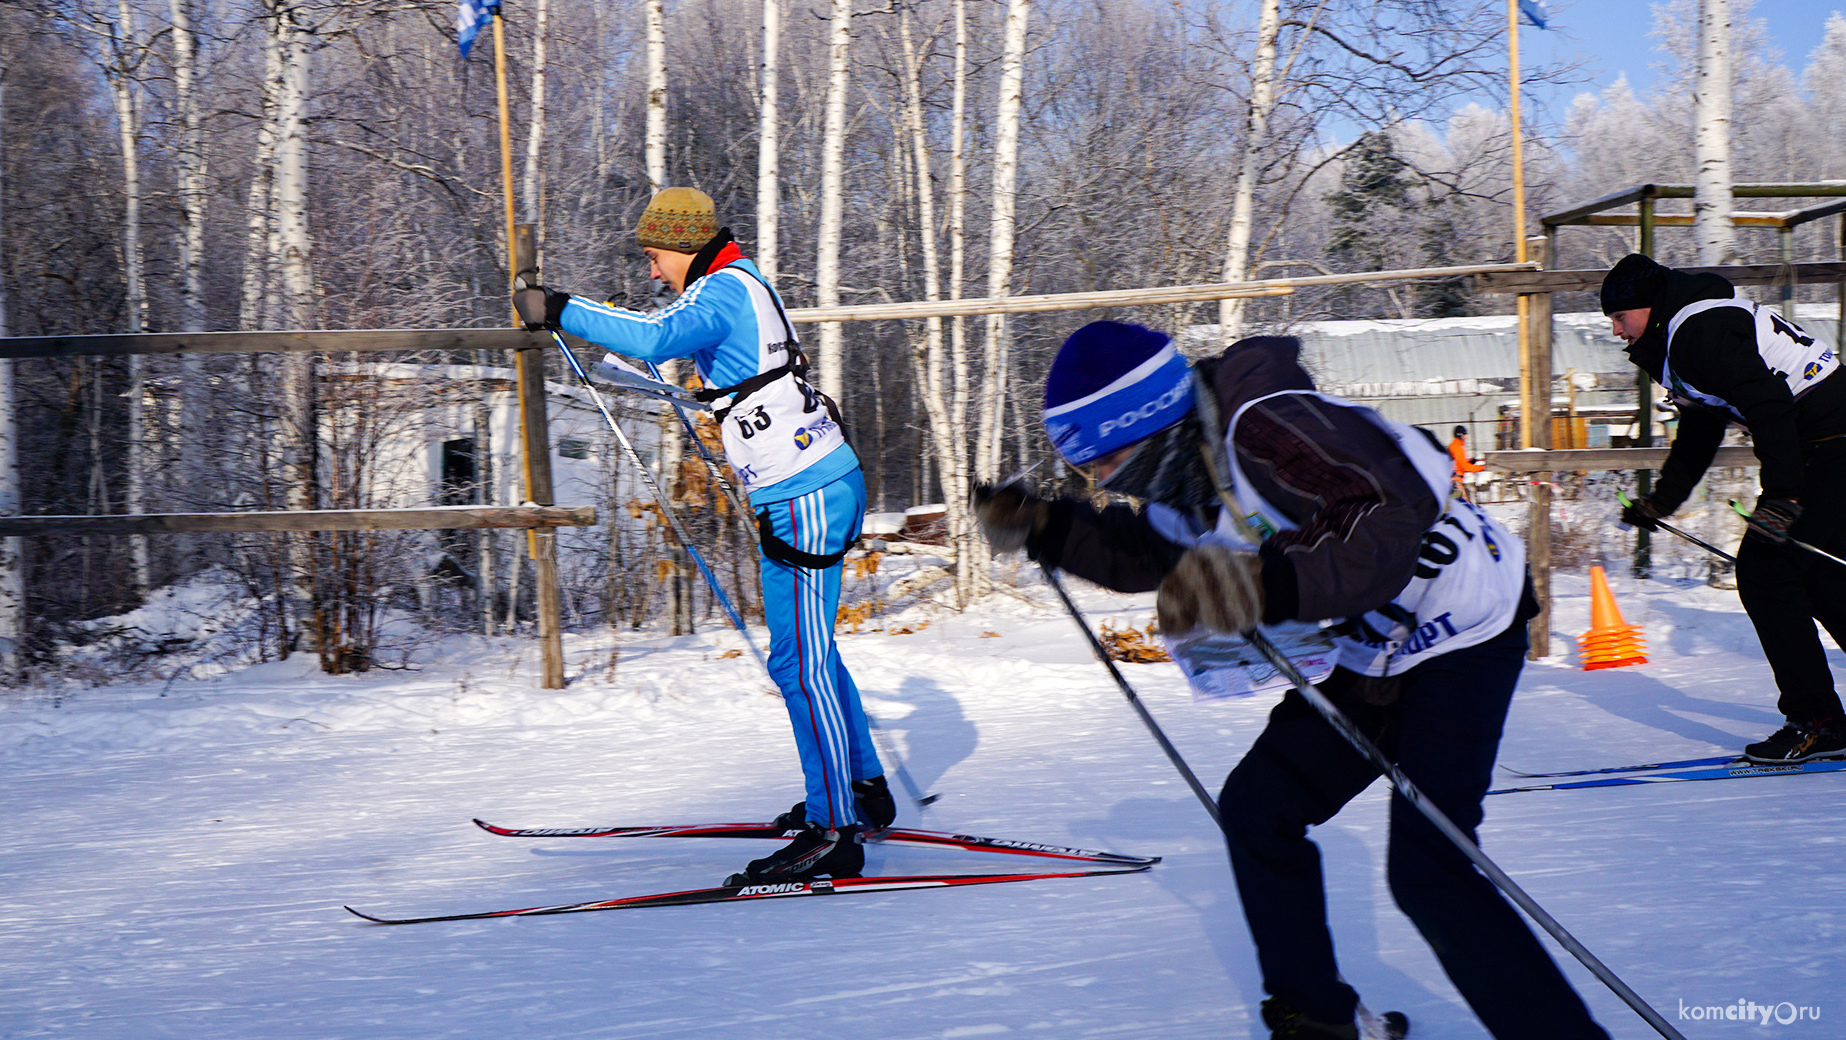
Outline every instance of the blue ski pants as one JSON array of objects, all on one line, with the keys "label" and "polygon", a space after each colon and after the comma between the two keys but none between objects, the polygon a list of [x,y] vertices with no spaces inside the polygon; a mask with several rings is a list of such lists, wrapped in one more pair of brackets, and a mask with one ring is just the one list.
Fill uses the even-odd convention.
[{"label": "blue ski pants", "polygon": [[[1226,780],[1219,803],[1233,870],[1267,990],[1316,1021],[1351,1021],[1358,997],[1339,974],[1328,924],[1319,850],[1306,835],[1308,826],[1324,823],[1381,775],[1300,696],[1292,690],[1274,710],[1265,729]],[[1608,1040],[1585,1006],[1517,912],[1473,863],[1412,805],[1392,793],[1386,875],[1395,900],[1432,948],[1457,989],[1496,1040]],[[1321,688],[1457,827],[1474,839],[1507,712],[1527,647],[1525,625],[1519,622],[1484,644],[1442,655],[1403,673],[1398,700],[1382,707],[1361,700],[1352,673],[1339,669]]]},{"label": "blue ski pants", "polygon": [[[882,775],[857,687],[844,664],[834,639],[834,624],[841,591],[842,564],[815,570],[764,558],[760,561],[764,609],[771,635],[769,670],[784,697],[804,774],[807,818],[813,824],[834,829],[859,822],[850,783]],[[836,553],[859,535],[866,497],[862,472],[858,470],[798,498],[766,505],[773,534],[798,550],[817,555]]]}]

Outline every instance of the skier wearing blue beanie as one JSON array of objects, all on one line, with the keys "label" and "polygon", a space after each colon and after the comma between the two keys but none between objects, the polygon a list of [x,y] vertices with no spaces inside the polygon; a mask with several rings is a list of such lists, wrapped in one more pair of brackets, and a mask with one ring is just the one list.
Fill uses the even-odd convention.
[{"label": "skier wearing blue beanie", "polygon": [[[1239,632],[1283,621],[1330,621],[1339,664],[1320,688],[1471,838],[1478,826],[1503,724],[1527,647],[1525,623],[1535,612],[1521,542],[1473,505],[1451,497],[1452,459],[1429,434],[1315,390],[1292,337],[1255,337],[1190,366],[1167,335],[1137,325],[1098,321],[1079,329],[1062,346],[1046,378],[1044,422],[1053,446],[1105,491],[1143,501],[1145,508],[1041,497],[1022,484],[977,489],[977,515],[991,544],[1123,592],[1158,591],[1157,614],[1162,633]],[[1239,893],[1264,977],[1263,1017],[1275,1040],[1355,1040],[1358,994],[1340,976],[1327,923],[1319,854],[1306,829],[1327,821],[1380,774],[1298,694],[1290,691],[1224,785],[1218,804]],[[1422,814],[1393,793],[1387,876],[1396,901],[1431,945],[1452,981],[1496,1040],[1608,1040],[1569,984],[1501,893]]]}]

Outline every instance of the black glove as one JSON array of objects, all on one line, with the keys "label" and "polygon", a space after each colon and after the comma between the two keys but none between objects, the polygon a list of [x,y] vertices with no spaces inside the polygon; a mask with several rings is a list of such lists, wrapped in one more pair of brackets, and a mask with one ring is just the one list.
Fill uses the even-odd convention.
[{"label": "black glove", "polygon": [[1050,518],[1050,501],[1035,495],[1026,484],[1017,482],[997,487],[989,482],[975,484],[972,494],[977,520],[985,537],[996,554],[1016,551],[1024,547],[1029,537],[1044,530]]},{"label": "black glove", "polygon": [[527,331],[536,331],[543,328],[558,329],[562,311],[570,298],[569,294],[549,289],[537,283],[533,272],[521,272],[514,280],[513,305],[522,320]]},{"label": "black glove", "polygon": [[1160,631],[1177,636],[1199,627],[1221,632],[1242,633],[1255,628],[1262,622],[1265,602],[1261,561],[1257,553],[1236,551],[1221,545],[1207,544],[1187,551],[1159,586],[1156,607]]},{"label": "black glove", "polygon": [[1789,529],[1798,521],[1802,513],[1802,506],[1794,500],[1769,497],[1759,497],[1754,511],[1748,519],[1750,532],[1777,543],[1787,542]]},{"label": "black glove", "polygon": [[1662,511],[1651,496],[1630,502],[1621,510],[1620,519],[1622,524],[1649,532],[1657,530],[1658,522],[1673,511],[1669,510]]}]

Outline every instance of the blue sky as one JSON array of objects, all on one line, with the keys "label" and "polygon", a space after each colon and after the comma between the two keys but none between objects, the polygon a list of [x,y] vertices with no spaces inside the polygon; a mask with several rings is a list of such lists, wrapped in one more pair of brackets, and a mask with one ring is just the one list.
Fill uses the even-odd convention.
[{"label": "blue sky", "polygon": [[[1653,24],[1652,3],[1644,0],[1552,0],[1552,27],[1562,32],[1540,32],[1525,24],[1521,30],[1522,62],[1572,56],[1590,59],[1597,72],[1593,81],[1566,89],[1551,98],[1553,104],[1567,103],[1571,95],[1586,90],[1598,91],[1624,73],[1638,92],[1644,92],[1656,77],[1652,66],[1663,60],[1651,31]],[[1820,39],[1831,12],[1846,11],[1846,0],[1759,0],[1747,14],[1765,20],[1785,65],[1799,71]]]}]

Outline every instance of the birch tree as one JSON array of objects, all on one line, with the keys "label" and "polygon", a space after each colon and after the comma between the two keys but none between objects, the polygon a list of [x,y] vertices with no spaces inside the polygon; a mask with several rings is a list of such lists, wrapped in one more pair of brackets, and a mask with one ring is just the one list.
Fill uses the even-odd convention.
[{"label": "birch tree", "polygon": [[541,162],[545,145],[547,114],[546,99],[550,0],[535,0],[533,52],[530,88],[530,104],[523,183],[526,205],[526,220],[535,227],[535,242],[542,250],[544,239],[543,185],[541,178]]},{"label": "birch tree", "polygon": [[[1004,25],[1004,38],[998,98],[993,176],[987,295],[996,298],[1010,295],[1015,233],[1020,119],[1023,96],[1023,67],[1031,0],[1008,0]],[[1004,411],[1011,365],[1005,314],[987,316],[985,345],[984,388],[976,466],[977,475],[985,481],[999,476],[1004,429]]]},{"label": "birch tree", "polygon": [[[20,679],[20,649],[24,633],[25,603],[24,562],[20,537],[0,537],[0,683],[11,685]],[[17,414],[15,408],[15,359],[0,357],[0,516],[13,516],[22,513],[19,463]],[[6,35],[0,35],[0,258],[4,257],[8,243],[5,234],[5,177],[8,135],[4,117],[7,80],[12,66]],[[7,336],[7,289],[3,275],[6,266],[0,262],[0,338]]]},{"label": "birch tree", "polygon": [[645,164],[651,194],[666,187],[667,85],[666,58],[666,40],[664,0],[645,0],[646,63],[647,72],[646,93]]},{"label": "birch tree", "polygon": [[756,263],[767,281],[773,286],[777,277],[777,257],[779,246],[779,95],[781,15],[781,0],[763,0],[762,11],[763,52],[759,70],[759,120],[756,207],[757,221]]},{"label": "birch tree", "polygon": [[[924,337],[913,341],[913,367],[930,427],[931,441],[938,464],[945,502],[950,541],[956,563],[956,600],[965,607],[973,596],[977,554],[975,528],[969,508],[966,441],[953,422],[946,394],[943,325],[941,317],[926,318]],[[920,77],[922,62],[912,36],[913,9],[905,6],[897,11],[903,63],[904,123],[909,136],[916,189],[919,235],[925,299],[935,301],[942,299],[931,154],[925,124]]]},{"label": "birch tree", "polygon": [[1701,266],[1728,264],[1736,258],[1737,244],[1732,218],[1731,159],[1731,107],[1730,19],[1729,0],[1699,0],[1699,50],[1696,80],[1694,234]]},{"label": "birch tree", "polygon": [[[274,238],[278,246],[283,319],[289,329],[305,329],[313,326],[313,248],[308,222],[308,163],[307,112],[310,77],[310,36],[298,22],[298,10],[284,0],[269,0],[267,27],[274,33],[280,65],[273,135],[275,151],[272,197]],[[316,403],[316,358],[308,352],[289,352],[283,361],[282,399],[286,504],[292,510],[315,509],[318,503],[318,417]],[[311,536],[291,538],[290,568],[291,598],[299,633],[315,631],[315,573]]]},{"label": "birch tree", "polygon": [[[1249,247],[1252,230],[1257,179],[1264,163],[1268,124],[1275,99],[1277,42],[1280,30],[1280,0],[1262,0],[1259,16],[1255,57],[1251,67],[1251,84],[1246,110],[1243,148],[1232,196],[1231,220],[1222,280],[1226,282],[1245,281],[1249,276]],[[1219,303],[1220,339],[1226,347],[1236,338],[1242,323],[1244,300],[1227,298]]]},{"label": "birch tree", "polygon": [[[833,0],[830,18],[828,81],[821,152],[820,210],[817,230],[816,301],[821,308],[840,304],[839,274],[845,187],[843,161],[846,131],[845,111],[849,86],[849,63],[852,32],[852,0]],[[820,325],[815,362],[818,368],[821,391],[836,400],[842,398],[844,329],[840,322]]]}]

